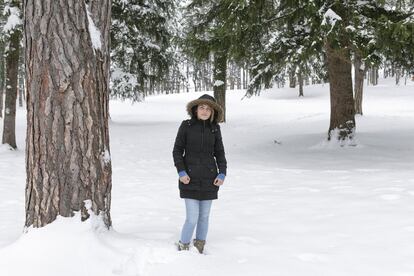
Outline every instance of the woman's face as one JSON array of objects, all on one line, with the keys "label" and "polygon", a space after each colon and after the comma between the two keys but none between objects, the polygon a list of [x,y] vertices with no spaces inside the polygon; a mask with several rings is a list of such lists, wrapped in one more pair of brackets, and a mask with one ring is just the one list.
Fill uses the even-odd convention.
[{"label": "woman's face", "polygon": [[210,106],[205,104],[201,104],[199,105],[198,105],[196,113],[197,114],[197,118],[201,120],[208,120],[210,117],[212,112]]}]

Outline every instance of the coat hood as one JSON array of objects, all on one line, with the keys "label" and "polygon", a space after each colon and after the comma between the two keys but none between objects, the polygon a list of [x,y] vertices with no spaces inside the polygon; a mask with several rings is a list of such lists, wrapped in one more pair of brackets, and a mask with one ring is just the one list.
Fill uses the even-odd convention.
[{"label": "coat hood", "polygon": [[210,106],[210,107],[214,109],[214,115],[213,122],[219,123],[223,121],[223,110],[219,104],[217,104],[216,99],[208,94],[205,94],[200,97],[199,98],[188,103],[186,107],[187,111],[188,114],[193,118],[197,118],[195,112],[195,107],[201,104],[206,104]]}]

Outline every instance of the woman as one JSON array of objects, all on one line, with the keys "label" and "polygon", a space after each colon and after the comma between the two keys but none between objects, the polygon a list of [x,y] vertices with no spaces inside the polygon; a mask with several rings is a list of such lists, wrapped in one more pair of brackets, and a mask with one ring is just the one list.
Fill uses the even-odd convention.
[{"label": "woman", "polygon": [[177,245],[179,250],[189,250],[190,242],[196,226],[196,236],[193,242],[199,252],[203,253],[205,243],[208,229],[209,216],[212,200],[217,199],[219,187],[223,184],[226,173],[227,164],[225,154],[219,123],[223,117],[223,111],[212,96],[206,94],[187,104],[187,111],[191,118],[182,122],[179,128],[175,142],[173,152],[174,163],[179,176],[179,183],[180,197],[184,198],[186,207],[186,219],[181,232],[181,237]]}]

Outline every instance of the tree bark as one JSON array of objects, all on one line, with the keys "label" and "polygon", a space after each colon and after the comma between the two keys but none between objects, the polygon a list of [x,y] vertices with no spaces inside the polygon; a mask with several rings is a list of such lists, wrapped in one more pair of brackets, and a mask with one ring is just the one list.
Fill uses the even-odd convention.
[{"label": "tree bark", "polygon": [[[18,76],[19,54],[20,42],[21,36],[21,32],[18,28],[14,28],[8,39],[8,49],[6,52],[6,85],[5,110],[3,130],[2,144],[6,144],[10,145],[13,149],[17,149],[16,140],[15,130],[16,112],[16,104],[18,88]],[[11,3],[14,7],[19,7],[19,1],[16,0]]]},{"label": "tree bark", "polygon": [[4,44],[1,40],[0,43],[0,118],[4,117],[3,116],[3,110],[4,98],[5,80],[5,71],[4,52]]},{"label": "tree bark", "polygon": [[354,83],[355,103],[355,112],[356,114],[363,115],[362,107],[363,95],[363,90],[364,76],[366,72],[365,66],[363,66],[361,57],[357,54],[355,54],[354,61],[354,71],[355,79]]},{"label": "tree bark", "polygon": [[325,44],[328,62],[328,71],[330,86],[330,98],[331,108],[330,123],[328,135],[328,140],[334,139],[339,140],[352,140],[355,132],[355,116],[352,83],[352,76],[351,72],[352,68],[350,57],[350,52],[348,48],[344,47],[340,49],[333,49],[328,40]]},{"label": "tree bark", "polygon": [[[87,16],[87,7],[84,1],[25,0],[25,28],[27,112],[26,169],[27,173],[26,190],[26,226],[42,227],[54,221],[58,215],[69,217],[73,216],[75,211],[81,211],[83,221],[91,215],[87,209],[90,201],[92,212],[101,217],[108,229],[111,225],[110,211],[111,195],[111,168],[108,126],[109,64],[109,33],[111,22],[111,0],[89,0],[90,17]],[[99,35],[93,36],[90,31],[94,24]]]},{"label": "tree bark", "polygon": [[223,111],[223,122],[227,121],[226,120],[226,89],[227,83],[226,79],[227,69],[227,50],[220,50],[215,52],[214,57],[214,69],[213,82],[214,96],[218,104],[222,107]]},{"label": "tree bark", "polygon": [[289,73],[289,87],[291,88],[295,88],[296,86],[296,68],[294,67],[292,68],[290,68]]},{"label": "tree bark", "polygon": [[298,75],[299,91],[299,97],[303,97],[304,96],[303,89],[304,82],[303,79],[302,70],[303,69],[299,68]]}]

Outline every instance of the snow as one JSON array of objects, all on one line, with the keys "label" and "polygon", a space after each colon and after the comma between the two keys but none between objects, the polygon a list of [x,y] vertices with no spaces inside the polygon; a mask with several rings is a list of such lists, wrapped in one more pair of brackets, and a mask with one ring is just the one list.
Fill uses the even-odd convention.
[{"label": "snow", "polygon": [[355,27],[351,25],[350,25],[345,28],[345,29],[349,31],[354,32],[356,31]]},{"label": "snow", "polygon": [[109,164],[111,161],[111,157],[109,152],[108,149],[105,149],[105,150],[102,155],[102,160],[105,164]]},{"label": "snow", "polygon": [[19,8],[15,7],[6,6],[3,13],[4,15],[8,15],[7,20],[4,26],[3,27],[3,32],[6,33],[11,31],[23,23],[20,17],[20,12]]},{"label": "snow", "polygon": [[163,95],[147,97],[146,101],[133,105],[128,102],[110,101],[111,160],[113,168],[112,217],[114,229],[107,231],[103,230],[101,218],[95,216],[81,224],[79,214],[72,218],[61,218],[42,229],[29,229],[23,234],[25,173],[24,142],[26,113],[24,108],[18,108],[16,124],[19,150],[11,152],[5,145],[0,147],[0,275],[14,276],[39,275],[45,276],[128,275],[153,276],[264,275],[315,276],[324,275],[347,276],[391,276],[414,275],[414,204],[414,145],[414,131],[412,124],[414,117],[414,82],[409,82],[407,86],[394,86],[394,79],[380,80],[378,86],[364,87],[364,115],[356,118],[356,145],[351,147],[325,143],[329,124],[329,85],[305,86],[305,97],[297,98],[297,89],[273,89],[263,92],[260,96],[240,101],[246,91],[229,91],[227,95],[227,122],[221,126],[228,162],[228,174],[219,194],[219,199],[213,203],[205,255],[199,255],[193,247],[189,252],[176,252],[174,244],[178,238],[184,219],[184,202],[178,197],[177,178],[171,155],[174,139],[181,121],[186,118],[185,104],[206,92]]},{"label": "snow", "polygon": [[96,26],[91,16],[88,5],[86,5],[87,16],[88,20],[88,28],[91,39],[92,45],[94,49],[99,50],[102,48],[101,35],[100,31]]},{"label": "snow", "polygon": [[213,85],[217,87],[224,85],[224,82],[221,80],[216,80]]},{"label": "snow", "polygon": [[[334,22],[338,20],[342,20],[342,18],[331,9],[329,9],[325,12],[324,17],[324,19],[328,19],[327,18],[333,21]],[[322,25],[324,25],[323,22]],[[324,22],[326,22],[325,20]]]},{"label": "snow", "polygon": [[[322,26],[327,25],[331,25],[331,28],[328,33],[329,34],[335,26],[335,25],[338,20],[342,20],[342,18],[331,9],[328,9],[323,16],[323,19],[321,24]],[[348,28],[350,27],[348,26],[347,26]]]}]

